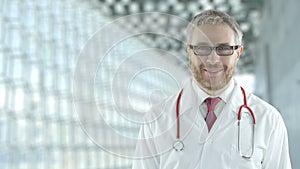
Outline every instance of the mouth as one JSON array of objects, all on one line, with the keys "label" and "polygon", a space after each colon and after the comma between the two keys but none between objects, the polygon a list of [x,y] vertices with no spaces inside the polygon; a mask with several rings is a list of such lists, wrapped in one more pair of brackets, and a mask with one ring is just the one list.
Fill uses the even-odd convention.
[{"label": "mouth", "polygon": [[215,69],[205,69],[207,68],[203,69],[204,71],[210,74],[216,74],[220,72],[223,72],[223,69],[219,68]]}]

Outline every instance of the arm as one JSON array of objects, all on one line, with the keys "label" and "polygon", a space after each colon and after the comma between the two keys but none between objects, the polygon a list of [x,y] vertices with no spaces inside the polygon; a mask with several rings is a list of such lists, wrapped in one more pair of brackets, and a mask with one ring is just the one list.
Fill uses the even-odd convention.
[{"label": "arm", "polygon": [[269,140],[269,145],[265,153],[265,157],[263,163],[263,168],[266,169],[291,169],[291,165],[290,160],[288,142],[288,137],[286,127],[280,115],[277,119],[274,130],[272,132],[271,136]]}]

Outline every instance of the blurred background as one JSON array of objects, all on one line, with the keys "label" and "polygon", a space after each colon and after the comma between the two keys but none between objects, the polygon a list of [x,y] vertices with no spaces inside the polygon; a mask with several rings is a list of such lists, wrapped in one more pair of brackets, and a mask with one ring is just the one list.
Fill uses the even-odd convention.
[{"label": "blurred background", "polygon": [[[194,0],[187,1],[179,0],[166,0],[162,1],[154,0],[71,0],[67,1],[55,0],[0,0],[0,169],[44,169],[48,168],[81,169],[124,169],[131,168],[132,159],[121,155],[134,151],[134,144],[129,145],[111,136],[109,131],[101,127],[103,124],[91,125],[93,132],[103,141],[100,146],[84,127],[74,104],[73,90],[78,68],[78,62],[86,56],[83,49],[97,32],[120,17],[143,12],[159,12],[171,14],[183,20],[189,21],[197,13],[206,9],[217,9],[228,13],[238,20],[244,33],[244,41],[245,51],[239,63],[235,76],[246,88],[274,105],[281,113],[288,129],[291,159],[293,168],[300,168],[300,161],[296,159],[300,154],[300,129],[297,125],[300,116],[298,112],[300,92],[300,56],[298,46],[300,24],[299,20],[300,12],[298,8],[300,1],[294,0],[281,1],[277,0]],[[97,100],[98,116],[103,117],[105,123],[119,133],[128,137],[137,138],[139,124],[131,120],[140,118],[149,107],[163,97],[173,94],[180,88],[181,82],[174,78],[172,73],[163,70],[159,67],[152,69],[154,64],[138,58],[138,52],[153,49],[157,50],[142,54],[149,56],[157,55],[161,57],[155,58],[164,63],[176,65],[189,74],[184,41],[183,43],[185,25],[173,23],[171,19],[152,16],[146,19],[123,19],[116,32],[144,32],[151,27],[159,32],[178,34],[178,38],[152,33],[143,33],[121,41],[104,56],[98,60],[99,64],[96,72],[90,72],[95,79],[92,99]],[[125,93],[112,91],[112,86],[117,82],[116,88],[121,90],[125,81],[131,84],[124,87],[129,91]],[[128,116],[123,112],[119,113],[121,108],[136,111]],[[173,57],[175,62],[161,61],[162,57],[168,58]],[[100,40],[109,40],[116,35],[112,33]],[[131,76],[124,80],[124,71],[131,72]],[[123,99],[127,100],[126,104],[119,104]]]}]

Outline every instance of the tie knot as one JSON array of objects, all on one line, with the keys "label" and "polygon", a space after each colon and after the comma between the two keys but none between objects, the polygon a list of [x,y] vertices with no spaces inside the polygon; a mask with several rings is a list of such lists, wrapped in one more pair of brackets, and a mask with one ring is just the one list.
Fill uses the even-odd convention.
[{"label": "tie knot", "polygon": [[218,97],[216,98],[208,98],[205,100],[207,104],[208,110],[208,112],[214,111],[215,106],[218,104],[221,99]]}]

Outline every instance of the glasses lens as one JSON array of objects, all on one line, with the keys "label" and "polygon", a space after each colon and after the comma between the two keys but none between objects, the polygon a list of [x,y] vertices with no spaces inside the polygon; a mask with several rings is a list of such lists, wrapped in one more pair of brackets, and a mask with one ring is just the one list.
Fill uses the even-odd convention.
[{"label": "glasses lens", "polygon": [[224,45],[216,47],[216,51],[218,55],[223,56],[228,56],[233,54],[233,47],[228,45]]},{"label": "glasses lens", "polygon": [[198,46],[193,46],[191,45],[192,50],[193,50],[195,55],[202,56],[206,56],[210,55],[213,49],[215,49],[217,54],[221,56],[228,56],[233,54],[234,50],[238,48],[238,46],[221,45],[217,47],[213,48],[215,47],[206,46],[202,45]]},{"label": "glasses lens", "polygon": [[198,46],[194,48],[194,51],[196,55],[202,56],[206,56],[210,54],[212,50],[210,46]]}]

